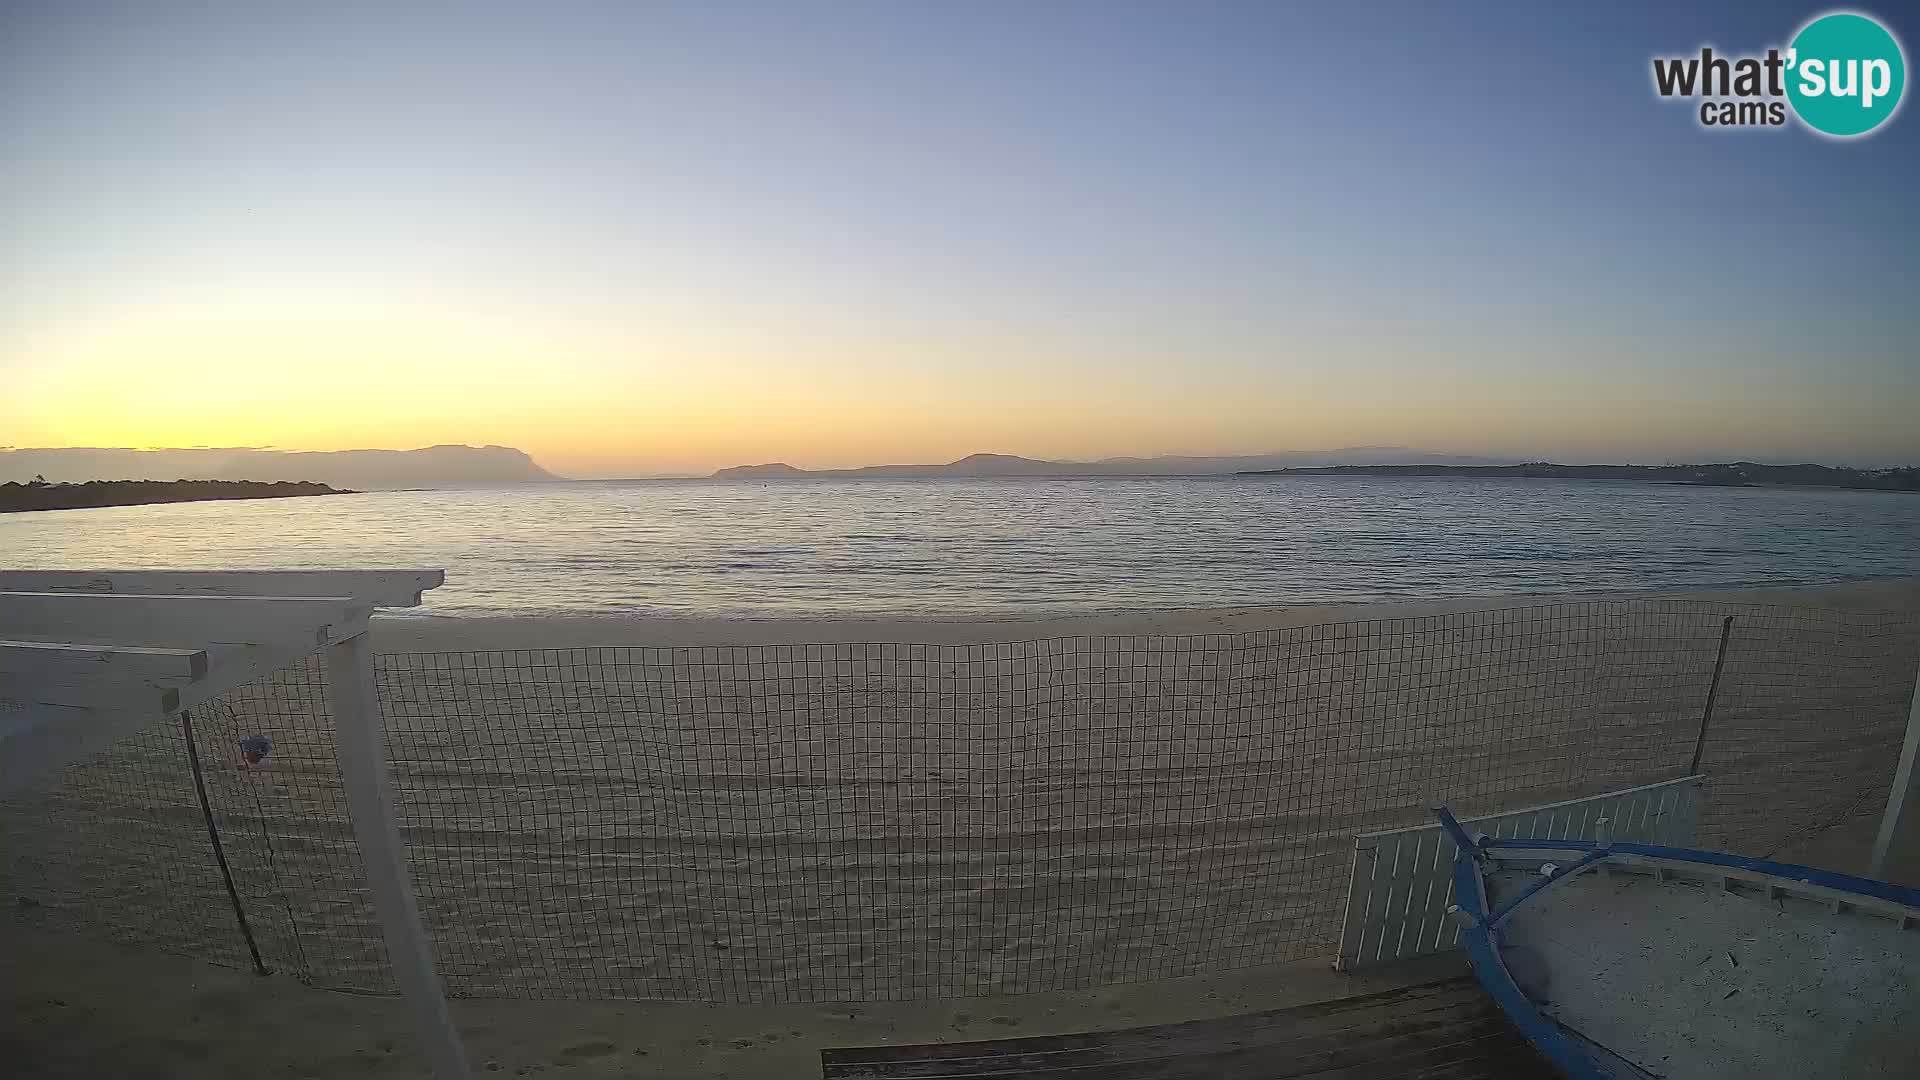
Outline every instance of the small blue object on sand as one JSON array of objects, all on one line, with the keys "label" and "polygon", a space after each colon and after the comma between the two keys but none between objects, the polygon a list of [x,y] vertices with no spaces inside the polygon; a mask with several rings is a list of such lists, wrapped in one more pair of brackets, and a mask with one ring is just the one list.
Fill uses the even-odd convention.
[{"label": "small blue object on sand", "polygon": [[1570,1078],[1915,1077],[1920,1053],[1920,890],[1801,866],[1704,851],[1630,843],[1470,837],[1444,805],[1432,811],[1456,845],[1453,916],[1477,979],[1523,1035]]}]

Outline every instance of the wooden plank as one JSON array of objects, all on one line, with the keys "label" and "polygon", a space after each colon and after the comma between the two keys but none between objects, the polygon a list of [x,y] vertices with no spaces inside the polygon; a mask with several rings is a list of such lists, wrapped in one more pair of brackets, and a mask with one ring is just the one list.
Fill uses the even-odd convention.
[{"label": "wooden plank", "polygon": [[349,598],[168,595],[162,596],[112,594],[0,592],[0,629],[9,639],[66,640],[120,645],[197,646],[210,642],[320,646],[364,632],[372,607],[368,602]]},{"label": "wooden plank", "polygon": [[108,646],[58,642],[7,642],[0,642],[0,703],[76,706],[90,708],[169,713],[179,709],[180,688],[207,676],[210,662],[206,649],[191,650]]},{"label": "wooden plank", "polygon": [[316,648],[302,640],[280,645],[209,643],[201,650],[165,650],[193,657],[192,665],[203,668],[199,677],[188,679],[170,677],[91,679],[58,674],[38,679],[0,671],[0,700],[18,704],[64,705],[106,710],[116,709],[147,714],[176,712],[205,702],[312,654]]},{"label": "wooden plank", "polygon": [[825,1050],[822,1056],[836,1062],[887,1061],[978,1056],[983,1046],[998,1054],[1056,1051],[1065,1048],[1097,1048],[1136,1042],[1178,1045],[1189,1039],[1209,1044],[1222,1039],[1283,1039],[1301,1029],[1336,1025],[1343,1017],[1417,1012],[1486,1000],[1471,974],[1365,995],[1354,995],[1270,1012],[1103,1032],[1021,1037],[981,1042],[856,1047]]},{"label": "wooden plank", "polygon": [[1301,1019],[1277,1013],[1069,1037],[1074,1041],[1062,1045],[1062,1039],[1010,1040],[993,1043],[958,1044],[967,1054],[886,1061],[883,1075],[894,1079],[963,1075],[985,1071],[1043,1071],[1207,1055],[1225,1050],[1282,1049],[1295,1058],[1334,1054],[1362,1037],[1377,1038],[1384,1030],[1405,1033],[1442,1030],[1488,1015],[1489,1004],[1483,999],[1452,996],[1422,1005],[1375,1006]]},{"label": "wooden plank", "polygon": [[[1193,1080],[1248,1077],[1263,1080],[1395,1080],[1420,1076],[1427,1067],[1456,1064],[1464,1057],[1481,1061],[1493,1051],[1509,1048],[1519,1036],[1503,1031],[1504,1021],[1496,1017],[1484,1016],[1448,1029],[1382,1036],[1370,1033],[1349,1035],[1341,1045],[1302,1051],[1283,1046],[1254,1046],[1183,1055],[1031,1068],[990,1068],[985,1070],[928,1074],[920,1080],[977,1080],[984,1077],[1048,1080]],[[832,1073],[831,1080],[851,1080],[859,1074]],[[874,1075],[871,1080],[892,1080],[894,1073]]]},{"label": "wooden plank", "polygon": [[444,569],[380,569],[376,570],[245,570],[197,571],[147,570],[0,570],[0,591],[29,592],[80,592],[97,594],[352,597],[380,607],[408,607],[420,605],[423,592],[444,585]]},{"label": "wooden plank", "polygon": [[177,712],[180,707],[180,689],[175,686],[156,685],[145,681],[92,680],[60,681],[26,678],[0,673],[0,705],[56,705],[137,712],[150,715]]},{"label": "wooden plank", "polygon": [[[1099,1045],[1062,1051],[1003,1052],[981,1046],[972,1056],[869,1063],[864,1076],[904,1080],[991,1075],[1067,1075],[1085,1073],[1118,1076],[1158,1063],[1207,1061],[1229,1053],[1253,1061],[1284,1060],[1292,1067],[1308,1070],[1329,1066],[1355,1055],[1358,1047],[1372,1053],[1450,1043],[1466,1030],[1480,1035],[1479,1025],[1500,1024],[1487,1001],[1454,1001],[1416,1013],[1374,1009],[1338,1017],[1339,1025],[1304,1030],[1286,1023],[1284,1015],[1252,1017],[1252,1025],[1200,1022],[1178,1036],[1164,1036],[1152,1028],[1110,1033]],[[1281,1026],[1284,1035],[1263,1031],[1262,1027]],[[863,1077],[858,1069],[843,1072],[849,1078]],[[1386,1039],[1402,1040],[1397,1048],[1384,1045]],[[1235,1075],[1226,1070],[1211,1075]]]},{"label": "wooden plank", "polygon": [[337,750],[354,829],[395,980],[409,1006],[425,1056],[440,1080],[467,1080],[469,1075],[461,1038],[453,1025],[419,914],[406,863],[406,853],[395,823],[385,749],[385,733],[374,676],[372,646],[364,633],[332,645],[328,651],[329,689],[337,732]]},{"label": "wooden plank", "polygon": [[0,640],[0,674],[49,680],[104,679],[125,681],[174,680],[160,685],[176,685],[206,676],[209,667],[206,650],[89,644],[69,642]]},{"label": "wooden plank", "polygon": [[1025,1077],[1041,1080],[1190,1080],[1226,1076],[1354,1080],[1416,1076],[1498,1076],[1545,1080],[1553,1072],[1511,1027],[1471,977],[1272,1012],[1146,1028],[958,1044],[827,1049],[820,1053],[824,1080],[948,1080]]}]

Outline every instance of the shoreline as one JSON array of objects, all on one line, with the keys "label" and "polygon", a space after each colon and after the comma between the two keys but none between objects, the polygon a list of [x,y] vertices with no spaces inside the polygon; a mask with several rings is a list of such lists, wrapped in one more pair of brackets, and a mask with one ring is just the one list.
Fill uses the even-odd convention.
[{"label": "shoreline", "polygon": [[1558,604],[1618,600],[1688,600],[1743,604],[1825,607],[1863,613],[1920,613],[1920,577],[1866,580],[1821,585],[1580,594],[1515,594],[1423,601],[1185,608],[1024,616],[848,615],[690,616],[579,615],[460,616],[425,613],[376,617],[372,625],[376,652],[401,652],[623,646],[631,647],[892,643],[939,645],[1000,643],[1057,637],[1152,635],[1231,634],[1336,622],[1421,617]]}]

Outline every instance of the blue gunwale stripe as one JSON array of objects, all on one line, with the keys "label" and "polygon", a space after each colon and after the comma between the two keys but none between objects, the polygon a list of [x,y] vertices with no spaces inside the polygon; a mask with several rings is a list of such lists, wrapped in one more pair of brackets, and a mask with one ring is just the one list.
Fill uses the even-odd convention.
[{"label": "blue gunwale stripe", "polygon": [[1494,940],[1482,875],[1471,844],[1461,847],[1455,861],[1454,876],[1459,907],[1474,917],[1474,925],[1463,930],[1462,943],[1478,980],[1520,1033],[1567,1076],[1569,1080],[1610,1080],[1610,1075],[1583,1045],[1570,1038],[1560,1027],[1541,1013],[1530,999],[1520,990],[1507,969]]},{"label": "blue gunwale stripe", "polygon": [[1800,865],[1699,850],[1620,842],[1601,848],[1589,840],[1487,840],[1482,849],[1532,849],[1549,848],[1585,852],[1627,854],[1745,870],[1920,908],[1920,890],[1881,881]]}]

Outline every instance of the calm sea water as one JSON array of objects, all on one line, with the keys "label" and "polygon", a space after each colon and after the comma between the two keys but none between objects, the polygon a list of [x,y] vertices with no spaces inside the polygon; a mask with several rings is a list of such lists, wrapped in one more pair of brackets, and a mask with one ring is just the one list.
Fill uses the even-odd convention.
[{"label": "calm sea water", "polygon": [[1688,588],[1715,585],[1792,584],[1920,574],[1920,498],[1891,493],[1674,487],[1631,483],[1303,477],[763,482],[681,481],[577,482],[474,490],[373,493],[335,497],[0,514],[0,565],[21,568],[262,568],[445,567],[449,581],[422,610],[436,614],[994,614]]}]

